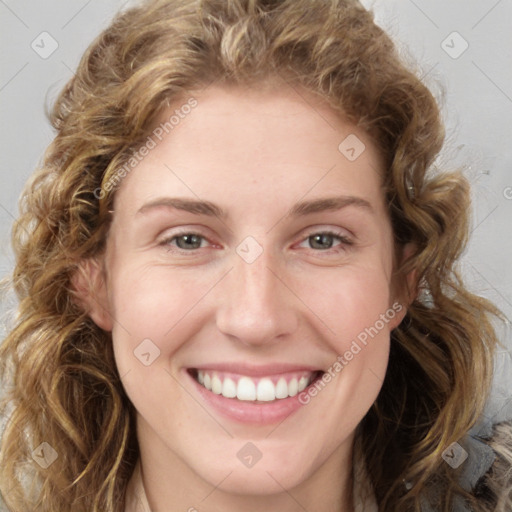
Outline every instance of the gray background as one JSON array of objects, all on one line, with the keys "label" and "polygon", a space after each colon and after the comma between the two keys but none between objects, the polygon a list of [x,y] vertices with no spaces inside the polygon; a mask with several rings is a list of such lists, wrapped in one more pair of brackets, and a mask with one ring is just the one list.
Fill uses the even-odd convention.
[{"label": "gray background", "polygon": [[[471,167],[466,172],[473,185],[474,207],[472,240],[461,264],[471,290],[494,301],[508,317],[512,319],[512,142],[512,32],[510,28],[512,0],[363,0],[364,6],[374,8],[377,21],[399,45],[402,54],[417,70],[441,101],[447,130],[446,148],[439,163],[449,169],[463,164]],[[53,100],[72,74],[82,53],[101,29],[107,26],[114,13],[131,3],[120,0],[43,0],[0,0],[0,155],[0,276],[4,275],[14,266],[9,244],[10,228],[17,214],[17,202],[24,183],[36,166],[53,135],[44,113],[44,104]],[[511,414],[512,365],[509,351],[503,350],[498,354],[496,380],[486,417],[499,419],[499,415]],[[502,339],[511,350],[512,342],[508,327],[502,331]],[[7,300],[2,309],[7,310],[12,300]],[[447,92],[443,99],[439,94],[443,88]],[[52,46],[59,46],[49,55]]]}]

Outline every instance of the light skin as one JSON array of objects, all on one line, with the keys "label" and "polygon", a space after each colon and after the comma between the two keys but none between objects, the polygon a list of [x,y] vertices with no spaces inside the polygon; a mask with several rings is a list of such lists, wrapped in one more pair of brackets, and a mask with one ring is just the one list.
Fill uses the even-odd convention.
[{"label": "light skin", "polygon": [[[145,490],[153,511],[186,511],[193,507],[201,511],[353,511],[351,470],[354,432],[381,389],[388,361],[390,332],[402,321],[406,308],[394,316],[318,395],[279,424],[246,424],[227,418],[203,403],[185,369],[207,364],[244,361],[257,365],[280,363],[314,366],[326,371],[360,334],[401,299],[392,294],[393,254],[392,231],[381,186],[382,161],[368,136],[311,95],[284,87],[275,91],[212,86],[194,95],[199,105],[174,128],[123,181],[115,197],[113,219],[104,258],[86,265],[94,286],[86,300],[93,321],[112,334],[116,363],[124,386],[137,411],[137,428]],[[169,197],[214,203],[226,213],[225,217],[190,212],[169,206]],[[288,214],[300,202],[344,197],[340,208]],[[355,134],[367,147],[357,159],[351,162],[337,148],[349,134]],[[149,339],[160,349],[160,356],[146,367],[133,353],[144,339]],[[235,250],[247,236],[252,236],[264,251],[249,264]],[[249,440],[263,456],[251,469],[243,465],[236,454]],[[189,249],[179,235],[200,234],[198,248]],[[310,236],[328,231],[338,235],[324,237],[320,247]],[[161,120],[168,119],[179,102],[162,113]]]}]

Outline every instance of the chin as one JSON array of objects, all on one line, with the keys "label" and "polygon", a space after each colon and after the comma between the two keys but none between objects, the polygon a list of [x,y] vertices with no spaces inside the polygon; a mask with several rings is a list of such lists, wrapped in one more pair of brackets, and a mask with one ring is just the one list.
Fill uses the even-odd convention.
[{"label": "chin", "polygon": [[315,456],[307,453],[307,447],[299,447],[297,441],[290,443],[283,443],[278,446],[275,442],[270,443],[263,439],[252,442],[233,439],[229,446],[223,445],[220,454],[218,450],[220,446],[211,446],[211,451],[208,455],[196,453],[194,457],[184,461],[186,465],[204,481],[213,487],[227,493],[243,495],[247,494],[264,496],[283,492],[283,489],[291,489],[299,485],[310,477],[315,469],[312,464]]},{"label": "chin", "polygon": [[[234,495],[242,495],[269,496],[275,494],[282,493],[284,489],[292,489],[297,486],[305,479],[307,475],[296,471],[296,465],[291,464],[286,467],[281,463],[274,465],[263,466],[261,460],[255,467],[247,468],[241,466],[234,468],[230,468],[226,467],[224,471],[217,471],[213,473],[217,478],[212,480],[212,473],[209,473],[207,481],[213,486],[222,491]],[[225,480],[223,481],[220,475],[224,475]],[[220,485],[218,481],[222,481]]]}]

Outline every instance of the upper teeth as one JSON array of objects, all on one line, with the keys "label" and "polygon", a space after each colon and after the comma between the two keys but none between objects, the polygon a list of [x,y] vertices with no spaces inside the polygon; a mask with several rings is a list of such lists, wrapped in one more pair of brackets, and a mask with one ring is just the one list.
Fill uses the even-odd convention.
[{"label": "upper teeth", "polygon": [[212,372],[201,370],[197,370],[197,381],[213,393],[221,395],[227,398],[234,398],[245,401],[271,401],[295,396],[309,385],[313,377],[313,372],[306,372],[300,375],[288,379],[281,377],[274,383],[270,377],[256,379],[246,376],[240,376],[234,377],[224,376],[216,372]]}]

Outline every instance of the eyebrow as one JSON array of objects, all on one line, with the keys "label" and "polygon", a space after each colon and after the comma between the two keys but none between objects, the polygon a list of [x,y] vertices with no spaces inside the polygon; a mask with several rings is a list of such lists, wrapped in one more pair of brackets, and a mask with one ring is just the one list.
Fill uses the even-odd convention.
[{"label": "eyebrow", "polygon": [[176,209],[189,212],[189,213],[226,218],[227,214],[218,206],[208,201],[188,199],[186,198],[175,198],[168,197],[164,198],[158,198],[143,205],[137,212],[137,214],[145,213],[153,209],[164,207]]},{"label": "eyebrow", "polygon": [[290,216],[303,216],[319,212],[330,210],[339,210],[348,206],[355,206],[373,212],[372,205],[366,200],[362,198],[354,196],[337,196],[335,197],[330,197],[298,203],[292,207],[288,214]]},{"label": "eyebrow", "polygon": [[[301,202],[296,204],[287,212],[286,216],[299,217],[308,215],[324,211],[335,211],[350,206],[355,206],[373,213],[373,208],[369,202],[363,198],[352,196],[336,196]],[[185,211],[194,214],[213,216],[225,219],[228,217],[228,213],[212,202],[185,198],[178,198],[166,197],[164,198],[158,198],[143,205],[137,212],[137,214],[142,214],[154,209],[165,207]]]}]

